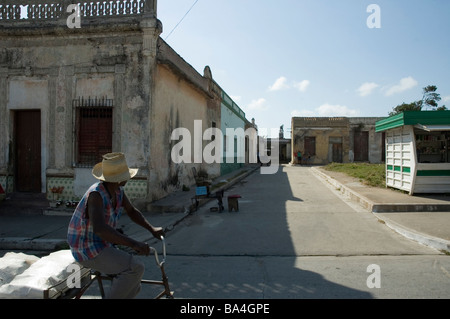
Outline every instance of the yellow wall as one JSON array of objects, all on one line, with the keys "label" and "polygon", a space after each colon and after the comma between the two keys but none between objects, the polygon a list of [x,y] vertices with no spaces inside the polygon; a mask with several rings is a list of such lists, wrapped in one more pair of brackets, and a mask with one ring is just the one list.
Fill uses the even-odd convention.
[{"label": "yellow wall", "polygon": [[[158,198],[165,195],[163,191],[169,192],[184,185],[189,186],[193,184],[194,180],[191,169],[194,165],[198,168],[200,164],[194,164],[194,120],[201,120],[203,124],[201,134],[203,134],[204,130],[211,127],[212,121],[218,122],[219,117],[214,119],[208,111],[208,102],[209,98],[202,92],[170,70],[168,67],[162,64],[158,64],[155,73],[155,87],[152,102],[153,107],[151,113],[152,131],[152,142],[150,160],[151,165],[150,169],[151,183],[160,183],[161,187],[157,187],[150,191],[152,198]],[[191,134],[191,163],[178,165],[173,162],[171,158],[171,148],[181,141],[171,141],[171,134],[175,128],[186,128]],[[204,167],[208,172],[210,176],[218,176],[220,173],[220,164],[212,164]],[[203,142],[203,147],[208,143]]]}]

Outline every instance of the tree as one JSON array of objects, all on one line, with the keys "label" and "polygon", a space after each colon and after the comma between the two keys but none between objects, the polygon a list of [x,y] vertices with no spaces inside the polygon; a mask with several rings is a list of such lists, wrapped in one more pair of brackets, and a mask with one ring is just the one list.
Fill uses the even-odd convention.
[{"label": "tree", "polygon": [[420,111],[422,108],[421,101],[417,101],[408,104],[406,103],[402,103],[402,104],[395,107],[392,112],[389,113],[389,116],[393,116],[397,114],[401,113],[404,111]]},{"label": "tree", "polygon": [[408,104],[404,103],[395,107],[392,112],[389,113],[389,117],[400,113],[404,111],[420,111],[424,108],[434,110],[447,110],[446,105],[438,106],[438,103],[441,99],[440,94],[436,93],[437,89],[436,85],[429,85],[423,89],[423,95],[422,99]]}]

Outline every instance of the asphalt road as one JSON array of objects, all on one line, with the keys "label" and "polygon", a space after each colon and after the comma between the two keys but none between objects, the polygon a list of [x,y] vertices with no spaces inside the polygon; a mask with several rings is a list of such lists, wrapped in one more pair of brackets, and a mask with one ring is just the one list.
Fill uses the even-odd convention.
[{"label": "asphalt road", "polygon": [[[450,298],[450,257],[438,251],[405,238],[378,221],[373,214],[346,200],[305,167],[282,166],[276,175],[252,174],[224,195],[238,194],[242,196],[239,202],[240,212],[209,212],[215,202],[210,203],[186,219],[167,234],[167,255],[166,269],[172,289],[178,299],[295,299],[312,298],[316,299],[345,298],[360,299],[379,298],[383,299],[406,298]],[[160,273],[151,257],[141,257],[147,265],[145,278],[158,279]],[[138,298],[151,298],[157,292],[151,285],[143,288]]]},{"label": "asphalt road", "polygon": [[282,166],[276,175],[262,175],[256,172],[228,191],[225,195],[238,194],[243,197],[239,200],[240,211],[228,213],[209,212],[209,206],[190,217],[170,235],[170,253],[177,255],[242,256],[347,256],[376,255],[438,255],[437,251],[408,240],[389,229],[373,215],[350,201],[346,201],[334,190],[306,167]]}]

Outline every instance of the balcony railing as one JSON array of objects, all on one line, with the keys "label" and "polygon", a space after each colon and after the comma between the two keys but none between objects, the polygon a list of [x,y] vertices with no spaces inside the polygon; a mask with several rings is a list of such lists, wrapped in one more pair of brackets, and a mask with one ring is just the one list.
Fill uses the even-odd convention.
[{"label": "balcony railing", "polygon": [[132,0],[98,1],[83,1],[53,0],[33,0],[29,1],[11,0],[0,0],[0,20],[13,22],[14,21],[49,20],[56,20],[68,14],[67,10],[70,4],[78,5],[81,18],[86,17],[100,17],[104,18],[111,17],[140,15],[144,13],[145,3],[152,0]]}]

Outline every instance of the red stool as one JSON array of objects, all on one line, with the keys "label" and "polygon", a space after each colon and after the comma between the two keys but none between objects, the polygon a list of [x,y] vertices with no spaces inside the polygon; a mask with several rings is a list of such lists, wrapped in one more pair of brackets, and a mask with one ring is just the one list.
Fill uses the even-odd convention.
[{"label": "red stool", "polygon": [[239,211],[239,208],[238,199],[242,197],[239,195],[231,195],[229,196],[228,197],[228,209],[230,213],[233,209],[237,212]]}]

